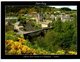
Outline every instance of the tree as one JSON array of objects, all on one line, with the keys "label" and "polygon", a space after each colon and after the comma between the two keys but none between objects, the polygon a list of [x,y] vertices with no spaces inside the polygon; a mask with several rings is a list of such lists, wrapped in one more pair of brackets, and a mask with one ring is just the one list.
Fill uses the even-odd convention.
[{"label": "tree", "polygon": [[57,20],[58,21],[53,21],[53,24],[52,24],[54,28],[54,31],[58,32],[62,32],[62,28],[63,24],[62,26],[63,23],[59,17]]},{"label": "tree", "polygon": [[59,10],[66,11],[71,11],[71,9],[66,7],[64,7]]},{"label": "tree", "polygon": [[45,45],[47,50],[54,52],[58,50],[60,47],[59,48],[60,40],[60,33],[56,32],[52,30],[52,31],[47,32],[47,34],[46,34],[43,42],[46,43],[43,45]]}]

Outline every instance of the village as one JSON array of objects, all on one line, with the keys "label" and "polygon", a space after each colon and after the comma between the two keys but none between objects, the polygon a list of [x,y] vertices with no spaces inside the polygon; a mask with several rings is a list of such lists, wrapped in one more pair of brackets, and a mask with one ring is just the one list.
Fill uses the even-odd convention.
[{"label": "village", "polygon": [[[22,18],[26,18],[24,20],[26,21],[26,25],[27,27],[27,22],[29,22],[30,21],[35,23],[36,24],[40,25],[40,28],[51,27],[51,23],[54,21],[57,21],[58,19],[62,21],[62,22],[74,20],[72,19],[75,17],[71,16],[70,16],[69,12],[68,14],[64,12],[62,14],[61,11],[55,11],[55,12],[50,14],[46,13],[41,14],[36,12],[32,12],[29,14],[20,14]],[[20,22],[21,21],[18,21],[19,18],[14,16],[15,17],[11,16],[13,17],[6,17],[5,20],[8,20],[8,21],[6,21],[5,25],[8,25],[9,19],[10,20],[16,20],[16,22],[12,25],[14,25],[14,29],[18,29],[16,30],[21,31],[20,28],[23,28],[23,26],[19,26]],[[29,26],[31,26],[30,23]],[[10,21],[10,22],[11,22],[12,21]],[[28,28],[28,30],[29,30],[29,29]]]}]

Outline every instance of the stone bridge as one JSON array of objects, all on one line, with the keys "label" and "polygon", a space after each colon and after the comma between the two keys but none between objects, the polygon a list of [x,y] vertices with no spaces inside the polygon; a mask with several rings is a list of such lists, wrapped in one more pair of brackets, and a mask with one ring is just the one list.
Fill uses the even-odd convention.
[{"label": "stone bridge", "polygon": [[33,31],[25,32],[21,33],[23,34],[25,39],[29,39],[30,42],[33,42],[31,40],[34,38],[39,36],[44,37],[48,30],[54,29],[52,27],[48,27],[46,28],[45,28]]}]

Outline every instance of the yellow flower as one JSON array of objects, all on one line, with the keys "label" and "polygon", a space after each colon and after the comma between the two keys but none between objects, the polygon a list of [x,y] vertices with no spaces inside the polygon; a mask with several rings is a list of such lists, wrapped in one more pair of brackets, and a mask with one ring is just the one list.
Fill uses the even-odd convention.
[{"label": "yellow flower", "polygon": [[26,53],[27,46],[25,46],[23,45],[22,49],[22,53]]},{"label": "yellow flower", "polygon": [[14,42],[11,47],[12,48],[17,49],[21,48],[21,43],[17,42]]},{"label": "yellow flower", "polygon": [[77,52],[71,51],[68,52],[68,53],[73,55],[77,55]]},{"label": "yellow flower", "polygon": [[18,46],[22,44],[18,42],[14,42],[15,45]]},{"label": "yellow flower", "polygon": [[63,50],[59,50],[55,53],[58,54],[65,54],[65,51]]},{"label": "yellow flower", "polygon": [[20,55],[21,54],[21,50],[19,50],[21,49],[17,50],[17,54]]},{"label": "yellow flower", "polygon": [[8,53],[9,54],[15,54],[16,52],[16,50],[15,49],[11,49]]},{"label": "yellow flower", "polygon": [[18,45],[18,49],[21,49],[22,47],[22,45]]},{"label": "yellow flower", "polygon": [[12,43],[11,48],[15,48],[15,45],[13,44]]},{"label": "yellow flower", "polygon": [[5,44],[10,45],[15,41],[11,40],[7,40],[6,39]]},{"label": "yellow flower", "polygon": [[22,43],[26,40],[24,38],[18,38],[20,43]]},{"label": "yellow flower", "polygon": [[28,47],[27,50],[28,51],[32,50]]}]

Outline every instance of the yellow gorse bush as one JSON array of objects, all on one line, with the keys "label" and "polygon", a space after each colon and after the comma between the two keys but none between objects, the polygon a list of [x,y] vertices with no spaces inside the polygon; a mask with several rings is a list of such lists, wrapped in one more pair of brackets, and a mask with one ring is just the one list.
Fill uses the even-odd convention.
[{"label": "yellow gorse bush", "polygon": [[71,51],[67,52],[72,55],[77,55],[77,52]]},{"label": "yellow gorse bush", "polygon": [[27,41],[23,38],[18,38],[18,39],[20,43],[24,43],[24,41]]},{"label": "yellow gorse bush", "polygon": [[65,51],[63,50],[59,50],[55,53],[61,55],[65,54]]},{"label": "yellow gorse bush", "polygon": [[12,40],[7,40],[4,42],[8,45],[12,44],[14,41]]},{"label": "yellow gorse bush", "polygon": [[[5,54],[10,55],[24,55],[22,54],[27,55],[50,55],[48,54],[55,55],[59,55],[57,54],[61,55],[64,55],[65,54],[65,50],[59,50],[55,53],[53,52],[49,52],[45,50],[35,49],[31,48],[26,45],[23,44],[26,40],[22,38],[18,38],[19,40],[18,41],[8,40],[5,41]],[[73,51],[68,51],[68,54],[72,55],[76,55],[78,53]]]},{"label": "yellow gorse bush", "polygon": [[7,40],[5,41],[5,45],[8,45],[5,47],[7,52],[6,54],[13,55],[19,55],[24,54],[29,55],[36,54],[36,50],[28,47],[29,46],[21,44],[25,41],[22,37],[21,40],[19,37],[19,41]]}]

